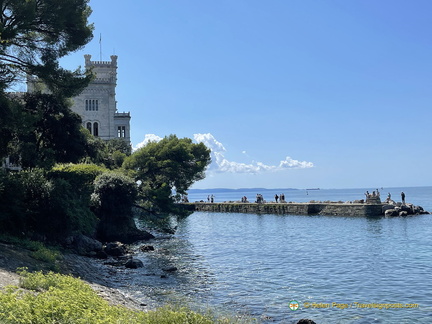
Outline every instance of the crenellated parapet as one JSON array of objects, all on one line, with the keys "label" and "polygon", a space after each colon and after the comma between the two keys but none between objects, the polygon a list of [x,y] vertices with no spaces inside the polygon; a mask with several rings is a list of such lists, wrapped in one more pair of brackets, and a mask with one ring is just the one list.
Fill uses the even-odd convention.
[{"label": "crenellated parapet", "polygon": [[85,61],[85,66],[88,67],[94,66],[105,67],[110,67],[117,68],[117,55],[113,55],[109,58],[111,58],[111,61],[93,61],[91,60],[91,56],[90,54],[86,54],[84,55]]}]

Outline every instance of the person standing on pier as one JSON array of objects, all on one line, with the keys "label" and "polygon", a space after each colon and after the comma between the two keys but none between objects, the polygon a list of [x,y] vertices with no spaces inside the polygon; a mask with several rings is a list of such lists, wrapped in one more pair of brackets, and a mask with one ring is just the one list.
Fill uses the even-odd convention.
[{"label": "person standing on pier", "polygon": [[276,203],[278,202],[278,199],[279,197],[276,193],[275,196],[274,195]]},{"label": "person standing on pier", "polygon": [[405,203],[405,193],[403,192],[401,192],[401,197],[403,206]]}]

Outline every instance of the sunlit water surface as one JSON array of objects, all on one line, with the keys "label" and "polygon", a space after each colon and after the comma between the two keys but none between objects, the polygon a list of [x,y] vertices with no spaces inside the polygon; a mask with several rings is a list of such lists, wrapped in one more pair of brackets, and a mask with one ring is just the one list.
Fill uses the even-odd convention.
[{"label": "sunlit water surface", "polygon": [[[145,267],[135,270],[119,271],[116,277],[119,285],[127,289],[130,294],[154,306],[169,302],[188,303],[194,307],[210,308],[229,313],[246,314],[267,323],[295,323],[301,318],[309,318],[321,323],[432,323],[432,253],[431,249],[432,215],[386,218],[282,215],[267,215],[196,212],[187,218],[179,222],[176,234],[170,238],[158,239],[149,242],[156,248],[155,252],[137,252],[136,257],[144,261]],[[306,200],[342,200],[361,199],[362,190],[322,190],[308,193]],[[408,201],[432,211],[432,187],[419,188],[405,188]],[[385,309],[369,308],[355,308],[356,303],[410,303],[419,304],[418,308]],[[353,306],[345,309],[333,308],[306,308],[304,303],[317,304],[345,303]],[[288,307],[291,300],[299,301],[300,309],[292,312]],[[178,272],[166,273],[162,269],[171,266],[178,267]],[[398,189],[394,189],[394,199],[400,193]],[[300,191],[296,200],[307,193]],[[275,193],[268,191],[269,198]]]}]

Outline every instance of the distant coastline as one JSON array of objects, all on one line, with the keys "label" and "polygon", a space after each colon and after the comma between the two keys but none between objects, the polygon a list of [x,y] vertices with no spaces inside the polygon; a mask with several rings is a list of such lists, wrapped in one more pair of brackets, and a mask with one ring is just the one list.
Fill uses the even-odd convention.
[{"label": "distant coastline", "polygon": [[211,188],[207,189],[189,189],[188,192],[191,193],[209,192],[210,191],[215,193],[220,192],[246,192],[244,191],[250,192],[248,191],[257,192],[270,190],[277,191],[290,191],[301,190],[303,189],[291,188],[282,188],[284,189],[278,188],[249,188],[239,188],[235,189],[229,188]]}]

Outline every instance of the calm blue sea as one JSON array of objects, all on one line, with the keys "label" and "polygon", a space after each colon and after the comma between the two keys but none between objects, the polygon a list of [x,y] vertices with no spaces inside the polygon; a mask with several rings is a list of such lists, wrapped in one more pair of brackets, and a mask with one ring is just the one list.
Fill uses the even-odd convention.
[{"label": "calm blue sea", "polygon": [[[150,243],[155,246],[156,251],[149,253],[138,252],[137,256],[146,264],[144,268],[117,273],[119,284],[135,297],[141,298],[152,306],[167,302],[189,303],[192,307],[211,308],[229,314],[243,314],[257,319],[263,323],[295,323],[302,318],[311,318],[317,323],[432,323],[432,215],[421,215],[409,217],[379,218],[321,216],[236,214],[196,212],[186,219],[179,221],[176,234],[169,238],[159,238]],[[349,201],[363,198],[366,190],[372,191],[377,188],[364,189],[324,190],[257,190],[227,191],[190,191],[189,201],[206,200],[208,195],[214,194],[216,202],[237,200],[246,195],[251,201],[258,192],[267,200],[272,200],[275,193],[284,193],[287,201],[305,201],[316,200]],[[386,197],[389,191],[395,200],[400,200],[400,191],[406,192],[406,200],[432,211],[432,187],[410,188],[380,188],[381,195]],[[164,273],[161,269],[168,266],[175,266],[180,270],[169,274],[167,278],[159,277]],[[412,304],[414,308],[376,308],[390,305],[397,306]],[[299,303],[299,310],[291,311],[289,305],[293,300]]]}]

